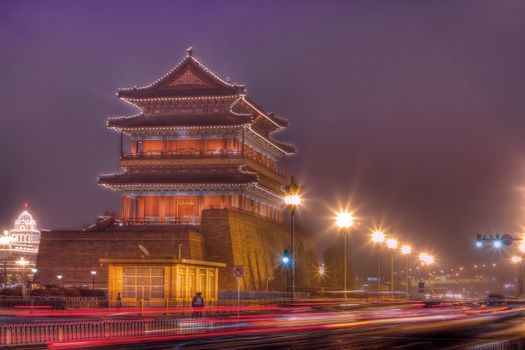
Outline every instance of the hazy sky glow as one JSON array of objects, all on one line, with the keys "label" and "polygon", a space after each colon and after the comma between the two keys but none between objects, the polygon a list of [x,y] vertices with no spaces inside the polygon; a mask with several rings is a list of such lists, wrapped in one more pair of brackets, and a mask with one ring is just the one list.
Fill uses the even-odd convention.
[{"label": "hazy sky glow", "polygon": [[27,198],[40,225],[49,228],[81,228],[106,210],[119,210],[119,196],[96,185],[98,173],[117,171],[119,137],[105,128],[108,116],[132,113],[130,107],[116,98],[117,88],[150,83],[179,62],[188,46],[194,46],[194,55],[222,76],[247,85],[249,95],[272,112],[290,120],[290,129],[276,136],[297,145],[299,153],[285,165],[308,190],[299,220],[323,239],[330,242],[336,234],[328,229],[330,208],[350,200],[362,220],[361,233],[367,224],[382,222],[401,237],[432,247],[444,258],[468,254],[474,260],[480,257],[471,248],[472,235],[480,230],[516,234],[525,226],[524,198],[520,188],[525,185],[524,157],[525,153],[525,3],[521,1],[201,1],[0,1],[0,116],[2,135],[0,142],[1,173],[0,228],[9,228]]}]

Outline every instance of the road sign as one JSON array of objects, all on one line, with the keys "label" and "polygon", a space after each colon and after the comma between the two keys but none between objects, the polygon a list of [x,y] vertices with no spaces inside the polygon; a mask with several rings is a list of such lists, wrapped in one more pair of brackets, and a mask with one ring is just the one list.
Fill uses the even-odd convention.
[{"label": "road sign", "polygon": [[425,283],[423,281],[419,281],[418,285],[419,293],[424,293]]},{"label": "road sign", "polygon": [[238,278],[240,278],[244,276],[245,271],[245,267],[242,265],[235,265],[234,268],[234,275]]},{"label": "road sign", "polygon": [[234,268],[234,275],[236,276],[237,280],[237,316],[239,316],[240,310],[240,283],[241,279],[244,275],[245,271],[245,269],[244,265],[235,265]]}]

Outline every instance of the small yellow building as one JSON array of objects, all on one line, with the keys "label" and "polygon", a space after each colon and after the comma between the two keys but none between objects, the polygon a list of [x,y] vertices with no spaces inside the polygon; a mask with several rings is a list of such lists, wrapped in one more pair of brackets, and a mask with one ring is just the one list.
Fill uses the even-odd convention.
[{"label": "small yellow building", "polygon": [[189,301],[199,291],[207,302],[215,302],[218,298],[218,284],[219,268],[227,266],[222,263],[183,259],[179,260],[175,259],[100,259],[100,263],[108,266],[108,297],[111,302],[116,302],[117,293],[121,293],[122,303],[133,302],[140,300],[151,302],[159,302],[167,300],[174,301]]}]

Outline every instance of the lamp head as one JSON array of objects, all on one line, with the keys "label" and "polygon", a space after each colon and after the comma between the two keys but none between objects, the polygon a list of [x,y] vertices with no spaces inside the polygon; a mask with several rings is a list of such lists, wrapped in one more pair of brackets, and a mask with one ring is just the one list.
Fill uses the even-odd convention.
[{"label": "lamp head", "polygon": [[410,245],[403,245],[401,248],[401,252],[403,255],[407,255],[411,254],[412,249]]},{"label": "lamp head", "polygon": [[426,265],[431,265],[434,261],[434,257],[429,254],[425,252],[423,252],[419,254],[419,257],[420,261]]},{"label": "lamp head", "polygon": [[299,186],[295,183],[295,179],[292,175],[290,181],[289,185],[288,185],[284,187],[285,195],[284,200],[285,204],[294,207],[300,205],[302,201],[301,194],[301,190]]},{"label": "lamp head", "polygon": [[386,241],[386,244],[389,249],[396,249],[398,244],[397,240],[391,238]]},{"label": "lamp head", "polygon": [[372,242],[377,243],[383,243],[385,240],[385,236],[383,232],[379,231],[376,231],[372,233]]},{"label": "lamp head", "polygon": [[353,217],[351,213],[347,211],[341,211],[337,213],[336,218],[336,224],[340,229],[352,227],[353,223]]}]

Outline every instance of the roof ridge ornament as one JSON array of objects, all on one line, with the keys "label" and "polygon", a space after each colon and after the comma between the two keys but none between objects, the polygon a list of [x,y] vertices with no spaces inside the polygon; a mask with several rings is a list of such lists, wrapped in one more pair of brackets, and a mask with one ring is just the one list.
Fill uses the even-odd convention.
[{"label": "roof ridge ornament", "polygon": [[187,55],[187,57],[192,57],[193,55],[193,49],[191,46],[186,49]]}]

